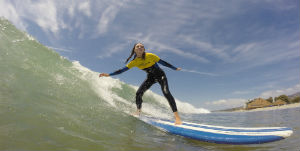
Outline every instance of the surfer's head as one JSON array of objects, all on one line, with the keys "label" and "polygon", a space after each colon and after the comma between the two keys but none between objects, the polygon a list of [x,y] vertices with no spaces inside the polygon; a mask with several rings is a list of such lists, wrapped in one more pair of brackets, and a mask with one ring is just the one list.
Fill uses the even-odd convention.
[{"label": "surfer's head", "polygon": [[128,57],[125,63],[127,63],[132,56],[134,55],[134,58],[133,59],[137,58],[136,57],[140,58],[145,59],[145,49],[143,44],[141,43],[135,43],[133,48],[132,49],[130,56]]}]

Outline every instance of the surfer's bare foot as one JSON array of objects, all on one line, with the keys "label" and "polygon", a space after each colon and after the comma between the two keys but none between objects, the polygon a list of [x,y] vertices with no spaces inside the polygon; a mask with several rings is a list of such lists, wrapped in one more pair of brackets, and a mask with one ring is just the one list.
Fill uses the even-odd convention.
[{"label": "surfer's bare foot", "polygon": [[137,111],[131,114],[134,116],[140,116],[141,112],[140,108],[139,110],[138,108]]},{"label": "surfer's bare foot", "polygon": [[175,113],[174,111],[175,121],[175,125],[181,125],[182,123],[182,122],[177,111]]},{"label": "surfer's bare foot", "polygon": [[175,121],[175,125],[181,125],[182,123],[183,122],[179,119],[176,119]]}]

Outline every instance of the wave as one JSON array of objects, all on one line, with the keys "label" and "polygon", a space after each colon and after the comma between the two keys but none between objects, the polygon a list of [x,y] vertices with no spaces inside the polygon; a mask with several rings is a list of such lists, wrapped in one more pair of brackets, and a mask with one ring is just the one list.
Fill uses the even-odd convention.
[{"label": "wave", "polygon": [[[134,135],[152,134],[149,129],[144,129],[138,132],[143,126],[141,122],[137,122],[136,119],[128,115],[136,110],[135,99],[135,93],[138,87],[110,77],[99,78],[98,73],[83,66],[77,61],[70,61],[53,50],[41,44],[30,35],[17,29],[8,21],[1,17],[0,22],[0,114],[0,150],[46,150],[76,150],[91,150],[95,146],[100,150],[119,150],[144,149],[138,144],[149,142],[146,146],[151,147],[158,142],[153,142],[152,137],[146,136],[141,138]],[[144,94],[143,113],[157,117],[172,118],[171,110],[165,98],[149,90]],[[201,108],[197,108],[190,104],[176,99],[177,105],[180,113],[208,113],[209,111]]]}]

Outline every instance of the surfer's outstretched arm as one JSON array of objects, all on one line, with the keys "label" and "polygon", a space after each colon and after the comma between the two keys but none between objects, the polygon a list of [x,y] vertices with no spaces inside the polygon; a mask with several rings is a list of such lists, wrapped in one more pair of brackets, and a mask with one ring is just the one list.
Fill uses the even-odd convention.
[{"label": "surfer's outstretched arm", "polygon": [[123,68],[115,71],[115,72],[109,74],[109,76],[117,75],[122,73],[130,69],[128,68],[127,66]]},{"label": "surfer's outstretched arm", "polygon": [[165,61],[161,59],[157,62],[159,63],[174,70],[181,70],[181,68],[178,68]]},{"label": "surfer's outstretched arm", "polygon": [[106,76],[106,77],[120,74],[130,69],[128,67],[124,67],[124,68],[117,70],[114,72],[109,74],[105,73],[101,73],[99,76],[99,77]]}]

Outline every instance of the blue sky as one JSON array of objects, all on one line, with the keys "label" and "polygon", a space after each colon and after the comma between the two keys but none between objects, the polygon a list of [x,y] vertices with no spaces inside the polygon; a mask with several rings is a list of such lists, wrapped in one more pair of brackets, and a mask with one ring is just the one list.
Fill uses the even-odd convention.
[{"label": "blue sky", "polygon": [[[261,97],[277,96],[283,93],[290,94],[300,90],[300,37],[299,26],[300,28],[299,0],[181,0],[144,1],[138,0],[92,0],[88,1],[62,0],[0,0],[0,16],[4,16],[20,29],[26,31],[43,44],[52,48],[62,55],[71,60],[76,60],[93,71],[109,73],[125,66],[124,62],[127,58],[134,43],[142,42],[148,51],[156,54],[161,58],[177,67],[185,68],[185,71],[175,71],[163,67],[167,75],[171,92],[175,98],[192,104],[197,107],[202,107],[210,109],[218,109],[239,106],[243,104],[246,100]],[[114,77],[133,85],[140,85],[146,76],[144,72],[137,69],[132,69],[122,74]],[[150,89],[159,94],[162,94],[159,85],[157,84]]]}]

